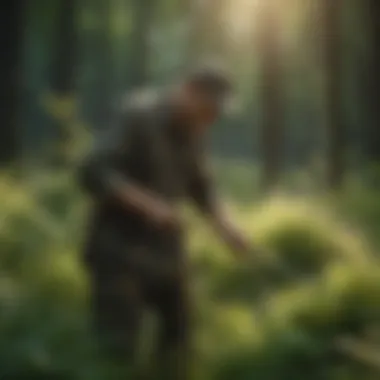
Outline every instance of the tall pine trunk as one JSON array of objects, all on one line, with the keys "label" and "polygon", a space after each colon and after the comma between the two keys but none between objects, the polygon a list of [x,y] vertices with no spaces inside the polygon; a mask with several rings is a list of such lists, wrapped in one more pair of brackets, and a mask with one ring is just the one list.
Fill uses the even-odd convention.
[{"label": "tall pine trunk", "polygon": [[262,3],[261,12],[258,16],[258,34],[260,67],[261,87],[260,87],[262,107],[261,144],[263,165],[262,172],[261,184],[264,190],[272,190],[278,183],[281,171],[281,162],[283,150],[283,112],[281,79],[282,75],[282,60],[281,53],[280,28],[277,3],[275,0],[268,0]]},{"label": "tall pine trunk", "polygon": [[136,87],[146,85],[149,78],[149,71],[150,43],[151,29],[153,21],[155,2],[154,0],[134,0],[132,4],[133,6],[133,29],[131,39],[132,42],[130,54],[130,63],[129,70],[130,68],[129,82],[131,87]]},{"label": "tall pine trunk", "polygon": [[194,0],[188,2],[188,11],[190,15],[190,25],[188,59],[188,66],[191,67],[198,64],[201,61],[216,57],[217,58],[223,58],[224,48],[224,42],[223,35],[224,31],[222,23],[222,14],[224,2],[217,0]]},{"label": "tall pine trunk", "polygon": [[366,89],[365,100],[369,118],[368,123],[365,127],[366,152],[369,158],[373,163],[380,164],[380,79],[380,2],[377,0],[368,0],[366,5],[369,35],[370,33],[370,50],[368,54],[368,61],[365,72],[365,85]]},{"label": "tall pine trunk", "polygon": [[109,123],[112,114],[111,110],[113,99],[113,84],[115,76],[114,53],[112,44],[111,25],[111,1],[97,0],[94,2],[97,22],[97,29],[95,33],[96,37],[93,44],[95,73],[94,82],[93,124],[99,128],[106,128]]},{"label": "tall pine trunk", "polygon": [[54,130],[55,139],[52,147],[53,151],[52,154],[53,162],[60,165],[67,163],[71,145],[75,137],[73,134],[73,127],[75,112],[75,97],[77,73],[78,33],[76,20],[77,12],[77,0],[61,0],[58,2],[55,34],[55,42],[53,46],[53,51],[50,86],[51,90],[51,96],[49,105],[52,116],[52,126]]},{"label": "tall pine trunk", "polygon": [[204,36],[204,23],[205,15],[203,3],[199,0],[188,0],[187,5],[189,17],[189,26],[188,43],[187,62],[187,66],[190,68],[197,64],[198,59],[202,56],[203,52],[202,40]]},{"label": "tall pine trunk", "polygon": [[326,109],[327,145],[327,183],[330,189],[336,190],[340,188],[344,179],[345,165],[345,131],[343,119],[342,100],[342,60],[341,49],[342,45],[341,36],[341,5],[339,0],[323,0],[323,8],[325,35],[324,36],[324,58],[326,78],[325,105]]},{"label": "tall pine trunk", "polygon": [[51,88],[54,93],[59,96],[71,96],[75,90],[75,86],[77,57],[77,44],[78,40],[76,22],[76,0],[60,0],[59,4],[57,26],[56,32],[55,55],[53,58]]},{"label": "tall pine trunk", "polygon": [[1,59],[0,63],[1,73],[0,87],[1,91],[0,124],[0,163],[2,167],[13,162],[19,154],[20,138],[19,118],[22,78],[22,65],[23,17],[25,6],[24,0],[11,0],[5,2],[0,12],[1,16],[0,34],[1,48]]}]

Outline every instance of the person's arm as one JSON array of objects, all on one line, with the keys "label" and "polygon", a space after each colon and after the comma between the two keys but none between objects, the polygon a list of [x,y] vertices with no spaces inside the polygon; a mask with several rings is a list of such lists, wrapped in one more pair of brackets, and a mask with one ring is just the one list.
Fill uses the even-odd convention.
[{"label": "person's arm", "polygon": [[[161,226],[168,225],[175,225],[177,221],[173,211],[166,203],[155,194],[136,183],[130,178],[118,167],[121,159],[143,159],[143,152],[149,150],[149,135],[146,134],[144,126],[140,125],[134,119],[130,119],[131,125],[128,127],[112,130],[109,138],[100,141],[99,145],[87,158],[81,167],[79,171],[80,182],[83,188],[95,199],[116,202],[127,211],[132,211],[139,214],[148,220]],[[128,133],[124,132],[128,129]]]},{"label": "person's arm", "polygon": [[192,174],[190,183],[189,194],[202,214],[211,225],[222,240],[237,254],[246,254],[249,249],[249,245],[245,238],[238,230],[227,214],[226,210],[220,200],[215,193],[211,178],[210,170],[202,159],[198,159],[196,163]]}]

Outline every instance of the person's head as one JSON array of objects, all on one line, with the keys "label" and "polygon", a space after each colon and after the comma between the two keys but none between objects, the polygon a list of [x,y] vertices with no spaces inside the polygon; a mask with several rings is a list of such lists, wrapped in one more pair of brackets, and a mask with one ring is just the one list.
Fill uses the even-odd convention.
[{"label": "person's head", "polygon": [[192,128],[200,132],[204,131],[208,126],[212,124],[220,117],[223,112],[229,97],[232,92],[232,83],[227,73],[223,68],[216,66],[204,65],[189,73],[181,83],[180,89],[180,93],[182,104],[185,109],[186,116],[191,120]]}]

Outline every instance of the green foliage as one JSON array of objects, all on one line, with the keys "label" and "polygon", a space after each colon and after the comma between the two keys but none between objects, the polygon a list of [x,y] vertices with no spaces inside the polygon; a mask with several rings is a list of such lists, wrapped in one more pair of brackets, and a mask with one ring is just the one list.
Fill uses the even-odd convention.
[{"label": "green foliage", "polygon": [[[353,358],[342,354],[336,346],[336,341],[348,335],[359,339],[369,327],[377,326],[380,316],[380,267],[375,256],[362,238],[362,234],[337,218],[329,200],[300,199],[278,196],[257,205],[232,208],[232,212],[261,251],[265,253],[244,264],[235,263],[224,246],[191,214],[186,214],[190,229],[190,248],[194,267],[193,288],[197,306],[197,326],[195,340],[198,354],[196,378],[224,380],[266,379],[299,380],[306,378],[314,380],[351,380],[366,379],[366,373]],[[79,246],[86,206],[68,173],[40,173],[33,176],[34,181],[3,177],[0,183],[1,204],[0,297],[0,375],[14,379],[119,379],[126,376],[126,368],[119,368],[100,355],[94,337],[90,335],[87,302],[88,282],[81,263]],[[371,207],[356,208],[343,197],[337,208],[346,210],[352,216],[367,217]],[[366,202],[378,199],[368,191]]]},{"label": "green foliage", "polygon": [[255,219],[258,225],[257,232],[259,237],[269,248],[277,253],[282,261],[295,272],[304,275],[314,274],[322,269],[331,262],[338,261],[357,263],[365,263],[370,256],[361,235],[346,226],[340,221],[336,219],[332,212],[328,212],[329,205],[322,203],[319,199],[303,200],[299,198],[289,198],[275,199],[269,203],[264,203],[261,208],[256,214]]},{"label": "green foliage", "polygon": [[[338,201],[341,206],[340,208],[343,213],[352,220],[356,221],[357,224],[364,228],[368,236],[375,245],[379,246],[380,242],[380,207],[378,187],[366,186],[364,181],[352,180],[347,190]],[[378,178],[372,170],[375,170],[370,168],[369,173],[365,173],[365,178],[368,178],[371,185],[374,178]]]},{"label": "green foliage", "polygon": [[248,379],[252,378],[269,379],[275,378],[296,380],[306,378],[317,379],[340,379],[340,377],[332,377],[332,373],[337,373],[337,364],[349,373],[355,371],[356,363],[349,357],[343,356],[336,346],[336,340],[345,334],[359,335],[365,327],[378,322],[380,301],[378,288],[380,284],[378,267],[367,267],[357,272],[355,267],[338,266],[327,271],[316,283],[305,286],[297,286],[290,290],[282,291],[270,297],[265,315],[267,319],[259,325],[265,332],[259,340],[251,340],[252,344],[218,358],[216,379]]},{"label": "green foliage", "polygon": [[214,287],[213,292],[219,297],[233,299],[239,299],[251,302],[262,297],[263,292],[270,293],[282,287],[306,281],[318,275],[326,268],[336,263],[344,263],[356,265],[364,265],[370,261],[371,255],[361,235],[346,226],[341,222],[335,219],[331,212],[326,212],[326,206],[314,200],[314,204],[307,200],[279,197],[263,203],[260,207],[253,211],[246,210],[245,226],[250,226],[248,233],[253,236],[253,243],[258,244],[258,251],[263,253],[247,266],[234,266],[229,270],[218,271],[213,282]]}]

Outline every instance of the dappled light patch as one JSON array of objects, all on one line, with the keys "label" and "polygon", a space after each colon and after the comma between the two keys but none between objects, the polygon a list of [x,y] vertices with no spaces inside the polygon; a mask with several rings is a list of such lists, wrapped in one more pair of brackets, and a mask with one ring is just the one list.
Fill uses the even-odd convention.
[{"label": "dappled light patch", "polygon": [[279,259],[285,264],[300,275],[316,274],[331,262],[338,261],[358,263],[365,263],[370,259],[371,255],[360,234],[344,225],[328,210],[327,205],[317,200],[305,200],[282,198],[277,198],[265,203],[257,210],[251,222],[256,237],[262,244],[278,254]]}]

